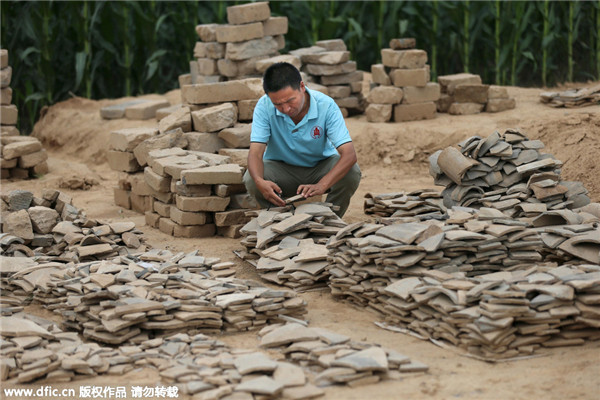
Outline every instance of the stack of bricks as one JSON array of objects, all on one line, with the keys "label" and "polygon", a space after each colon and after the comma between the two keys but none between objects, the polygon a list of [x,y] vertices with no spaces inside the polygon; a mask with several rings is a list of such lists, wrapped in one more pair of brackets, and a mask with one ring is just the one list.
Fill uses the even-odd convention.
[{"label": "stack of bricks", "polygon": [[288,29],[288,17],[271,17],[269,2],[258,2],[228,7],[227,12],[228,24],[203,24],[196,27],[197,33],[201,41],[197,42],[194,51],[194,59],[190,63],[190,74],[180,76],[180,85],[218,82],[260,76],[260,72],[256,67],[257,62],[278,55],[278,51],[285,47],[285,41],[284,37]]},{"label": "stack of bricks", "polygon": [[416,41],[412,38],[391,39],[389,48],[381,49],[382,64],[373,64],[371,68],[373,83],[378,85],[371,90],[367,98],[368,106],[366,110],[367,120],[371,122],[387,122],[392,120],[398,122],[428,119],[434,118],[436,114],[436,102],[440,97],[440,87],[438,83],[430,82],[430,69],[427,63],[428,56],[424,50],[415,49]]},{"label": "stack of bricks", "polygon": [[18,119],[18,108],[12,103],[12,90],[10,86],[12,75],[12,69],[9,65],[9,57],[7,49],[0,49],[0,124],[1,128],[0,135],[0,175],[2,179],[14,178],[21,179],[38,176],[48,172],[47,155],[40,142],[36,137],[22,136],[16,126]]},{"label": "stack of bricks", "polygon": [[[119,181],[119,186],[114,189],[115,205],[146,214],[146,223],[176,237],[204,237],[218,234],[229,237],[237,237],[240,228],[249,220],[243,213],[250,208],[254,208],[255,204],[245,190],[242,179],[247,157],[247,149],[220,149],[221,154],[215,154],[215,149],[220,148],[219,142],[226,142],[213,132],[190,132],[191,118],[194,114],[182,108],[182,112],[174,113],[189,118],[189,125],[177,123],[178,128],[165,131],[164,122],[174,117],[164,117],[158,128],[132,128],[112,132],[108,157],[112,169],[124,172]],[[221,135],[231,144],[239,144],[243,141],[249,141],[249,125],[221,129]],[[233,125],[234,118],[229,118],[228,126]]]},{"label": "stack of bricks", "polygon": [[[326,91],[317,86],[316,89],[325,93],[332,97],[340,108],[344,117],[353,114],[362,114],[365,108],[362,93],[363,72],[357,70],[356,62],[350,60],[350,54],[343,40],[339,39],[317,41],[313,47],[296,50],[292,52],[300,57],[303,65],[302,71],[308,76],[308,81],[313,81],[325,87]],[[309,85],[310,88],[317,85]]]},{"label": "stack of bricks", "polygon": [[479,113],[483,111],[488,112],[499,112],[515,108],[516,103],[514,98],[510,98],[505,87],[490,85],[484,85],[479,75],[464,73],[449,75],[437,77],[441,88],[441,95],[437,103],[437,111],[443,113],[448,113],[454,115],[469,115]]},{"label": "stack of bricks", "polygon": [[[101,118],[106,119],[115,119],[126,118],[132,120],[145,120],[155,118],[161,110],[169,109],[169,111],[174,111],[166,98],[160,96],[160,97],[149,99],[138,99],[127,101],[104,107],[100,111]],[[181,106],[172,106],[176,108]]]}]

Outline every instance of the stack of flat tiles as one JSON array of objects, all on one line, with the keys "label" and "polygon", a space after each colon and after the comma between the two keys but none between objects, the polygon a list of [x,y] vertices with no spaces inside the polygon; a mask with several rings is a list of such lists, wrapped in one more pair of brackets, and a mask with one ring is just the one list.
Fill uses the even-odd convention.
[{"label": "stack of flat tiles", "polygon": [[549,154],[540,153],[545,144],[538,140],[530,140],[521,132],[514,130],[507,130],[503,135],[495,132],[486,138],[475,136],[459,143],[461,150],[451,147],[436,152],[430,158],[430,174],[434,177],[436,185],[446,186],[443,192],[445,207],[456,205],[476,207],[483,206],[497,209],[510,216],[535,216],[547,210],[558,210],[568,208],[578,208],[590,203],[588,192],[580,182],[563,181],[560,176],[560,168],[563,163]]},{"label": "stack of flat tiles", "polygon": [[430,82],[430,67],[426,64],[428,57],[426,51],[415,48],[416,40],[412,38],[391,39],[389,48],[381,49],[382,64],[371,65],[372,80],[376,87],[372,88],[367,97],[368,106],[366,110],[367,120],[371,122],[387,122],[392,120],[396,122],[410,121],[435,118],[436,108],[435,102],[440,98],[440,87],[438,83]]},{"label": "stack of flat tiles", "polygon": [[12,75],[12,69],[9,65],[9,57],[7,49],[0,49],[0,179],[12,178],[17,179],[25,179],[42,175],[48,173],[47,153],[38,139],[30,136],[21,136],[16,126],[18,119],[18,108],[12,102],[12,90],[10,86]]},{"label": "stack of flat tiles", "polygon": [[563,107],[567,108],[584,107],[593,105],[597,105],[600,101],[600,85],[596,85],[591,87],[586,87],[579,89],[571,89],[561,92],[544,92],[540,93],[540,101],[552,107]]},{"label": "stack of flat tiles", "polygon": [[[558,226],[553,218],[539,218],[534,229],[525,222],[500,215],[498,210],[483,208],[479,211],[456,208],[449,211],[449,218],[443,223],[438,221],[412,222],[375,228],[369,224],[357,225],[354,231],[332,237],[328,245],[331,251],[329,271],[332,294],[383,315],[390,324],[407,328],[427,338],[442,339],[484,358],[506,358],[534,352],[539,346],[581,345],[585,339],[600,339],[600,309],[598,299],[600,286],[600,231],[595,222]],[[568,261],[573,265],[541,264],[548,259]]]},{"label": "stack of flat tiles", "polygon": [[[124,172],[120,177],[118,187],[114,189],[115,205],[146,214],[146,224],[178,237],[204,237],[218,234],[229,237],[237,237],[240,227],[248,221],[243,210],[257,207],[246,191],[242,178],[247,162],[247,149],[231,148],[221,148],[226,142],[230,146],[249,146],[250,124],[239,124],[234,127],[231,118],[218,134],[210,132],[185,132],[183,124],[176,124],[177,117],[172,119],[172,125],[165,127],[160,125],[171,117],[165,117],[159,124],[159,128],[137,128],[114,131],[111,135],[111,147],[116,150],[109,151],[109,162],[118,158],[121,162],[112,161],[111,165],[114,169]],[[191,122],[190,113],[183,108],[173,113],[187,114],[187,120]],[[215,114],[209,122],[213,124],[224,116]],[[217,150],[222,154],[214,154]]]},{"label": "stack of flat tiles", "polygon": [[375,194],[366,193],[363,208],[365,214],[377,216],[377,221],[384,224],[388,224],[394,222],[401,222],[407,218],[411,220],[445,219],[446,208],[444,207],[441,193],[432,189],[422,189],[407,193],[399,192],[373,195]]},{"label": "stack of flat tiles", "polygon": [[289,362],[299,364],[315,373],[314,381],[316,385],[321,387],[339,384],[346,384],[353,387],[376,383],[388,379],[401,379],[405,373],[414,372],[428,372],[428,367],[420,362],[414,361],[399,352],[363,342],[352,341],[349,337],[320,328],[310,327],[297,323],[288,323],[284,325],[271,325],[264,328],[259,332],[261,339],[260,346],[266,348],[271,349],[275,348],[281,351]]},{"label": "stack of flat tiles", "polygon": [[133,369],[132,360],[118,348],[102,347],[92,342],[84,343],[76,332],[65,332],[58,328],[55,323],[29,314],[20,313],[13,316],[0,318],[0,334],[2,338],[3,347],[2,359],[0,363],[0,379],[5,385],[10,378],[17,383],[25,383],[43,379],[48,383],[67,382],[78,378],[95,376],[99,374],[121,375]]},{"label": "stack of flat tiles", "polygon": [[182,87],[187,84],[217,83],[226,80],[233,80],[251,77],[260,77],[261,71],[257,67],[257,63],[277,55],[279,50],[285,48],[285,40],[284,36],[288,30],[288,17],[271,17],[269,2],[257,2],[227,7],[227,14],[228,24],[205,24],[196,26],[196,31],[200,39],[197,43],[194,50],[194,60],[190,61],[190,74],[180,76],[180,83]]},{"label": "stack of flat tiles", "polygon": [[441,89],[441,95],[437,103],[437,111],[443,113],[448,113],[454,115],[467,115],[479,113],[483,111],[488,112],[499,112],[516,108],[516,102],[514,98],[510,98],[505,87],[483,84],[479,75],[467,73],[460,73],[451,75],[439,76],[438,79]]},{"label": "stack of flat tiles", "polygon": [[[241,243],[248,250],[241,256],[251,262],[263,279],[292,288],[296,291],[303,291],[322,288],[326,287],[328,275],[326,272],[328,252],[325,243],[329,236],[344,230],[347,224],[338,217],[328,205],[316,203],[306,203],[293,208],[288,207],[281,209],[259,211],[256,217],[243,227],[240,232],[244,237]],[[251,259],[259,256],[258,260]]]},{"label": "stack of flat tiles", "polygon": [[325,90],[318,86],[308,84],[309,88],[314,88],[332,97],[341,110],[344,117],[355,114],[362,114],[365,108],[362,93],[363,72],[357,70],[356,62],[350,60],[350,53],[342,39],[316,41],[315,46],[291,51],[290,54],[299,56],[303,65],[302,70],[307,76],[307,81],[316,83],[324,86]]},{"label": "stack of flat tiles", "polygon": [[0,236],[0,244],[3,256],[24,257],[35,257],[37,261],[50,262],[77,262],[96,259],[112,255],[126,254],[132,250],[143,251],[146,247],[142,243],[143,239],[140,232],[136,230],[134,222],[104,222],[87,219],[85,212],[72,205],[72,198],[64,193],[51,189],[44,189],[41,198],[35,197],[31,191],[16,190],[1,195],[0,205],[2,206],[2,232]]},{"label": "stack of flat tiles", "polygon": [[93,342],[83,343],[76,332],[62,332],[53,322],[26,314],[20,314],[9,318],[3,317],[0,331],[3,341],[3,356],[0,362],[0,379],[5,383],[26,383],[42,379],[48,383],[68,382],[81,377],[101,375],[122,375],[136,368],[153,368],[158,370],[161,383],[147,389],[173,397],[183,394],[205,399],[227,397],[247,399],[274,398],[308,399],[322,396],[326,393],[320,386],[345,385],[352,387],[376,383],[382,380],[401,379],[414,372],[425,372],[429,367],[398,352],[365,342],[353,342],[350,338],[322,328],[307,327],[303,321],[285,324],[274,324],[262,329],[259,334],[262,346],[269,349],[269,354],[255,350],[231,348],[221,341],[202,334],[189,335],[185,333],[168,334],[150,339],[145,335],[139,335],[118,348],[102,347]]},{"label": "stack of flat tiles", "polygon": [[293,292],[269,289],[251,281],[232,278],[235,273],[234,264],[217,259],[199,256],[196,252],[173,254],[166,250],[155,249],[141,254],[113,258],[109,260],[67,265],[33,265],[10,276],[12,287],[27,288],[34,301],[38,302],[62,316],[64,328],[81,331],[84,337],[103,343],[120,344],[143,333],[150,334],[165,331],[201,331],[209,332],[250,330],[259,328],[269,323],[281,321],[284,317],[301,318],[306,311],[306,303]]}]

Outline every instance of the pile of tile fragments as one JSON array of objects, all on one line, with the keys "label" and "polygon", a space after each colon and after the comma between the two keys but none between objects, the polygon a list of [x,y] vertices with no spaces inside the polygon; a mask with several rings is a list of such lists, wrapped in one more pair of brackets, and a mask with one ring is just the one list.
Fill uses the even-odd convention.
[{"label": "pile of tile fragments", "polygon": [[587,191],[581,182],[563,181],[560,176],[561,161],[556,159],[553,155],[539,152],[545,145],[539,140],[530,140],[522,133],[516,130],[507,130],[503,135],[495,132],[485,138],[474,136],[460,143],[460,150],[450,146],[430,156],[430,173],[433,177],[436,185],[446,186],[442,192],[445,207],[457,206],[488,207],[496,209],[511,217],[532,216],[546,211],[582,207],[590,202]]},{"label": "pile of tile fragments", "polygon": [[569,108],[582,107],[600,104],[600,85],[596,85],[591,87],[586,87],[579,89],[572,89],[561,92],[544,92],[540,93],[540,100],[541,102],[553,107],[564,107]]},{"label": "pile of tile fragments", "polygon": [[204,399],[220,398],[231,394],[243,399],[253,399],[255,395],[295,399],[305,399],[321,396],[325,393],[321,387],[344,383],[352,387],[377,382],[384,379],[400,379],[408,373],[427,371],[428,367],[397,352],[363,342],[354,342],[348,337],[320,328],[310,328],[300,323],[276,324],[263,328],[260,333],[262,347],[269,349],[269,355],[260,351],[232,348],[220,341],[200,333],[192,335],[185,333],[170,334],[152,338],[140,336],[117,348],[105,347],[93,342],[83,343],[76,332],[64,332],[53,322],[28,315],[2,317],[2,359],[0,363],[0,377],[2,381],[15,378],[16,382],[23,383],[41,379],[48,383],[65,382],[81,377],[104,374],[122,375],[136,368],[146,367],[158,369],[161,383],[175,386],[178,392]]},{"label": "pile of tile fragments", "polygon": [[255,217],[239,231],[244,236],[241,242],[247,249],[240,256],[255,265],[257,272],[267,281],[292,288],[297,291],[326,288],[328,276],[326,272],[328,251],[325,245],[327,239],[345,228],[347,224],[336,215],[326,203],[305,203],[296,207],[290,206],[255,212]]},{"label": "pile of tile fragments", "polygon": [[0,243],[2,254],[19,257],[35,257],[38,262],[79,262],[90,261],[137,251],[146,251],[141,232],[135,229],[135,224],[129,221],[103,222],[87,218],[85,212],[73,206],[71,197],[65,193],[51,189],[44,189],[41,197],[35,197],[31,191],[15,190],[1,196],[0,205],[2,209],[2,230],[0,234]]}]

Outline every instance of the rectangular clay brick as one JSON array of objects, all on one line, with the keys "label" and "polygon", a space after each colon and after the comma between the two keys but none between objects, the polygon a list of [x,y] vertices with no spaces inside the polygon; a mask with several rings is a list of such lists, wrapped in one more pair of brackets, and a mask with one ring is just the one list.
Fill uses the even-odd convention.
[{"label": "rectangular clay brick", "polygon": [[174,197],[175,195],[169,191],[170,192],[163,192],[155,191],[154,189],[150,188],[151,192],[151,196],[155,199],[164,203],[174,204]]},{"label": "rectangular clay brick", "polygon": [[186,185],[179,181],[175,181],[175,190],[173,192],[179,195],[186,197],[206,197],[211,195],[212,191],[212,185]]},{"label": "rectangular clay brick", "polygon": [[455,74],[440,76],[439,75],[437,79],[441,86],[441,92],[450,94],[451,96],[454,92],[455,87],[461,84],[481,84],[482,82],[480,76],[468,73],[458,73],[460,74]]},{"label": "rectangular clay brick", "polygon": [[11,104],[12,100],[12,88],[9,87],[0,89],[0,104],[5,105],[7,105]]},{"label": "rectangular clay brick", "polygon": [[210,153],[216,153],[222,148],[226,146],[223,140],[218,137],[218,133],[214,132],[199,132],[193,131],[185,133],[185,137],[188,143],[187,149],[190,150],[203,152]]},{"label": "rectangular clay brick", "polygon": [[245,225],[233,225],[231,226],[223,226],[217,227],[217,234],[224,237],[236,239],[234,238],[240,238],[241,236],[240,232],[241,228]]},{"label": "rectangular clay brick", "polygon": [[447,113],[449,109],[454,101],[454,97],[445,93],[440,94],[440,99],[436,102],[437,106],[437,111],[443,113]]},{"label": "rectangular clay brick", "polygon": [[172,207],[172,205],[158,201],[154,201],[153,206],[154,211],[160,215],[160,216],[168,218],[170,217],[170,211]]},{"label": "rectangular clay brick", "polygon": [[119,188],[114,188],[113,191],[114,195],[114,199],[115,205],[116,205],[125,209],[131,209],[130,192]]},{"label": "rectangular clay brick", "polygon": [[263,23],[263,32],[264,36],[271,36],[284,35],[288,33],[288,18],[284,16],[278,17],[271,17],[261,23]]},{"label": "rectangular clay brick", "polygon": [[154,190],[158,192],[170,192],[171,176],[162,176],[154,172],[151,167],[145,167],[144,172],[144,177],[147,184]]},{"label": "rectangular clay brick", "polygon": [[416,39],[414,38],[392,38],[389,43],[389,47],[395,50],[408,49],[412,49],[416,47]]},{"label": "rectangular clay brick", "polygon": [[196,111],[191,112],[194,130],[200,132],[216,132],[234,125],[237,120],[237,106],[233,103],[224,103],[215,106]]},{"label": "rectangular clay brick", "polygon": [[4,68],[0,69],[0,88],[10,87],[10,84],[12,76],[12,68],[9,66]]},{"label": "rectangular clay brick", "polygon": [[210,167],[187,170],[181,173],[181,179],[184,184],[188,185],[211,184],[238,184],[243,183],[242,176],[243,169],[238,164],[223,164]]},{"label": "rectangular clay brick", "polygon": [[224,148],[219,150],[218,154],[230,157],[231,163],[239,165],[244,168],[247,168],[247,165],[249,149],[232,149]]},{"label": "rectangular clay brick", "polygon": [[372,79],[374,83],[381,85],[391,85],[391,79],[386,71],[386,67],[382,64],[373,64],[371,68]]},{"label": "rectangular clay brick", "polygon": [[246,24],[266,20],[270,18],[270,8],[268,2],[258,2],[254,3],[250,3],[227,7],[227,19],[229,24],[239,25],[240,24]]},{"label": "rectangular clay brick", "polygon": [[225,44],[214,41],[212,42],[196,42],[194,49],[194,58],[207,58],[217,60],[223,58],[225,55]]},{"label": "rectangular clay brick", "polygon": [[357,109],[361,107],[360,103],[360,99],[356,96],[351,96],[343,98],[338,98],[334,99],[335,103],[341,108],[346,108]]},{"label": "rectangular clay brick", "polygon": [[125,117],[125,110],[129,107],[134,105],[143,103],[149,100],[138,99],[140,100],[135,100],[123,102],[116,104],[104,107],[100,109],[100,116],[104,119],[119,119]]},{"label": "rectangular clay brick", "polygon": [[318,64],[306,64],[305,66],[308,73],[312,75],[323,76],[328,76],[344,74],[355,72],[357,69],[355,61],[348,61],[343,63],[334,65]]},{"label": "rectangular clay brick", "polygon": [[153,203],[154,199],[150,196],[141,196],[134,194],[136,193],[131,192],[130,196],[131,202],[131,209],[143,215],[147,211],[153,211]]},{"label": "rectangular clay brick", "polygon": [[448,113],[452,115],[470,115],[477,114],[483,111],[485,104],[467,102],[469,103],[459,103],[455,102],[451,104],[449,110],[448,108]]},{"label": "rectangular clay brick", "polygon": [[173,236],[178,237],[191,238],[195,238],[210,237],[215,235],[216,229],[214,224],[207,224],[205,225],[199,225],[189,226],[175,225],[174,227]]},{"label": "rectangular clay brick", "polygon": [[18,164],[20,168],[30,168],[35,166],[44,162],[48,159],[48,156],[45,149],[40,150],[40,151],[23,155],[18,159]]},{"label": "rectangular clay brick", "polygon": [[334,99],[339,98],[343,98],[348,97],[351,95],[352,91],[349,85],[337,85],[335,86],[329,86],[328,89],[328,95]]},{"label": "rectangular clay brick", "polygon": [[107,160],[109,165],[112,169],[117,171],[132,172],[140,170],[141,168],[136,159],[133,153],[129,152],[118,151],[112,150],[107,151]]},{"label": "rectangular clay brick", "polygon": [[365,114],[369,122],[387,122],[391,120],[393,109],[393,104],[369,104],[366,109]]},{"label": "rectangular clay brick", "polygon": [[8,169],[16,167],[18,162],[19,158],[15,158],[8,160],[1,158],[0,159],[0,167],[3,169]]},{"label": "rectangular clay brick", "polygon": [[244,42],[230,43],[226,43],[226,51],[225,58],[238,61],[260,56],[271,55],[275,55],[280,47],[280,43],[272,36],[265,36],[265,37]]},{"label": "rectangular clay brick", "polygon": [[379,104],[398,104],[402,102],[403,96],[403,90],[397,87],[389,86],[380,86],[372,89],[369,93],[366,100],[370,103]]},{"label": "rectangular clay brick", "polygon": [[220,197],[228,197],[234,194],[244,193],[246,192],[246,188],[244,184],[226,185],[224,184],[214,185],[213,191],[216,195]]},{"label": "rectangular clay brick", "polygon": [[250,121],[253,119],[253,115],[254,109],[259,99],[252,99],[250,100],[241,100],[237,102],[238,110],[238,121]]},{"label": "rectangular clay brick", "polygon": [[437,101],[440,97],[440,84],[433,82],[429,82],[423,87],[408,86],[403,88],[404,94],[402,102],[404,104],[412,104]]},{"label": "rectangular clay brick", "polygon": [[224,140],[224,141],[229,148],[249,148],[250,144],[251,124],[236,124],[238,125],[221,130],[218,134],[219,137]]},{"label": "rectangular clay brick", "polygon": [[187,197],[176,195],[176,204],[177,208],[183,211],[224,211],[227,207],[230,201],[230,198],[222,198],[217,196],[201,197]]},{"label": "rectangular clay brick", "polygon": [[316,46],[324,48],[328,51],[346,51],[347,49],[345,42],[341,39],[330,39],[328,40],[321,40],[316,42],[315,44]]},{"label": "rectangular clay brick", "polygon": [[182,96],[183,102],[193,104],[203,104],[220,103],[243,100],[259,99],[264,93],[262,86],[262,80],[259,78],[250,78],[246,79],[223,82],[193,85],[189,85],[182,87]]},{"label": "rectangular clay brick", "polygon": [[147,184],[145,178],[144,173],[138,173],[134,174],[131,174],[129,179],[131,186],[131,192],[139,196],[150,196],[153,191],[151,187]]},{"label": "rectangular clay brick", "polygon": [[0,49],[0,68],[5,68],[9,66],[9,57],[8,50],[6,49]]},{"label": "rectangular clay brick", "polygon": [[242,210],[235,210],[215,213],[214,218],[216,226],[228,226],[235,225],[244,224],[250,221],[251,217],[247,217],[245,214],[246,210],[240,209]]},{"label": "rectangular clay brick", "polygon": [[[2,148],[2,159],[8,160],[19,157],[23,155],[33,153],[41,150],[42,148],[41,142],[36,139],[34,140],[16,141],[12,143],[5,144]],[[9,138],[3,138],[3,141],[7,139]]]},{"label": "rectangular clay brick", "polygon": [[516,108],[516,102],[514,98],[497,98],[495,99],[489,99],[486,105],[485,112],[499,112]]},{"label": "rectangular clay brick", "polygon": [[125,111],[125,115],[127,119],[136,120],[144,120],[154,118],[158,109],[170,106],[170,103],[166,100],[154,100],[138,104],[128,107]]},{"label": "rectangular clay brick", "polygon": [[147,225],[154,228],[158,228],[159,224],[159,221],[161,217],[159,214],[151,212],[152,211],[148,211],[146,212],[145,213],[145,221],[146,225]]},{"label": "rectangular clay brick", "polygon": [[212,222],[212,214],[205,212],[195,212],[183,211],[175,207],[171,207],[170,213],[170,217],[172,220],[180,225],[203,225]]},{"label": "rectangular clay brick", "polygon": [[174,229],[177,224],[175,222],[168,218],[161,217],[159,220],[158,227],[160,231],[164,233],[172,236],[173,234]]},{"label": "rectangular clay brick", "polygon": [[427,60],[427,51],[415,49],[409,50],[405,50],[381,49],[382,65],[392,68],[416,69],[425,67]]},{"label": "rectangular clay brick", "polygon": [[355,71],[350,73],[337,75],[327,76],[321,76],[321,84],[326,86],[346,84],[350,84],[351,82],[362,81],[363,79],[363,71]]},{"label": "rectangular clay brick", "polygon": [[418,69],[392,69],[390,72],[390,77],[392,82],[394,86],[398,87],[413,86],[420,87],[424,87],[430,80],[430,72],[429,68],[420,68]]},{"label": "rectangular clay brick", "polygon": [[498,86],[494,85],[490,85],[488,89],[488,99],[508,99],[509,97],[508,92],[506,87]]},{"label": "rectangular clay brick", "polygon": [[44,161],[40,163],[29,169],[30,171],[30,176],[32,172],[34,176],[38,176],[46,174],[49,172],[49,167],[47,161]]},{"label": "rectangular clay brick", "polygon": [[197,33],[199,38],[204,42],[212,42],[216,41],[216,29],[220,24],[201,24],[197,25],[195,29]]},{"label": "rectangular clay brick", "polygon": [[217,60],[209,58],[198,58],[197,61],[198,66],[197,73],[200,75],[218,75]]},{"label": "rectangular clay brick", "polygon": [[234,42],[241,42],[264,37],[263,24],[260,22],[255,22],[253,23],[249,23],[238,25],[221,25],[216,28],[216,36],[217,42],[223,43]]},{"label": "rectangular clay brick", "polygon": [[435,117],[436,111],[436,104],[433,102],[426,102],[428,103],[406,104],[402,104],[394,106],[394,121],[398,122],[419,120],[426,119],[431,119]]},{"label": "rectangular clay brick", "polygon": [[5,125],[16,125],[18,120],[18,110],[16,106],[11,104],[12,105],[0,105],[0,124]]},{"label": "rectangular clay brick", "polygon": [[487,103],[488,99],[488,93],[489,85],[475,84],[461,84],[456,86],[453,95],[456,102],[461,103],[469,103],[467,102],[483,104]]},{"label": "rectangular clay brick", "polygon": [[141,127],[139,128],[130,128],[117,130],[111,132],[109,145],[110,149],[125,152],[133,152],[136,146],[148,138],[158,135],[158,129],[150,127]]}]

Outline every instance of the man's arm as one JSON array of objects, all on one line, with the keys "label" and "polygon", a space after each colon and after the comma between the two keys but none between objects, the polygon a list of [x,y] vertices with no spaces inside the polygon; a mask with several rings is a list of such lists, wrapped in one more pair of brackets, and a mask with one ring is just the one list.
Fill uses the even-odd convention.
[{"label": "man's arm", "polygon": [[275,182],[264,180],[264,170],[263,157],[266,147],[266,143],[251,142],[248,157],[248,170],[258,189],[266,200],[277,206],[285,206],[285,201],[279,196],[282,191],[278,185]]},{"label": "man's arm", "polygon": [[301,185],[298,187],[297,194],[301,194],[306,198],[323,194],[336,183],[345,176],[357,161],[356,153],[352,142],[348,142],[339,146],[336,150],[340,153],[340,158],[334,166],[317,184],[305,185]]}]

